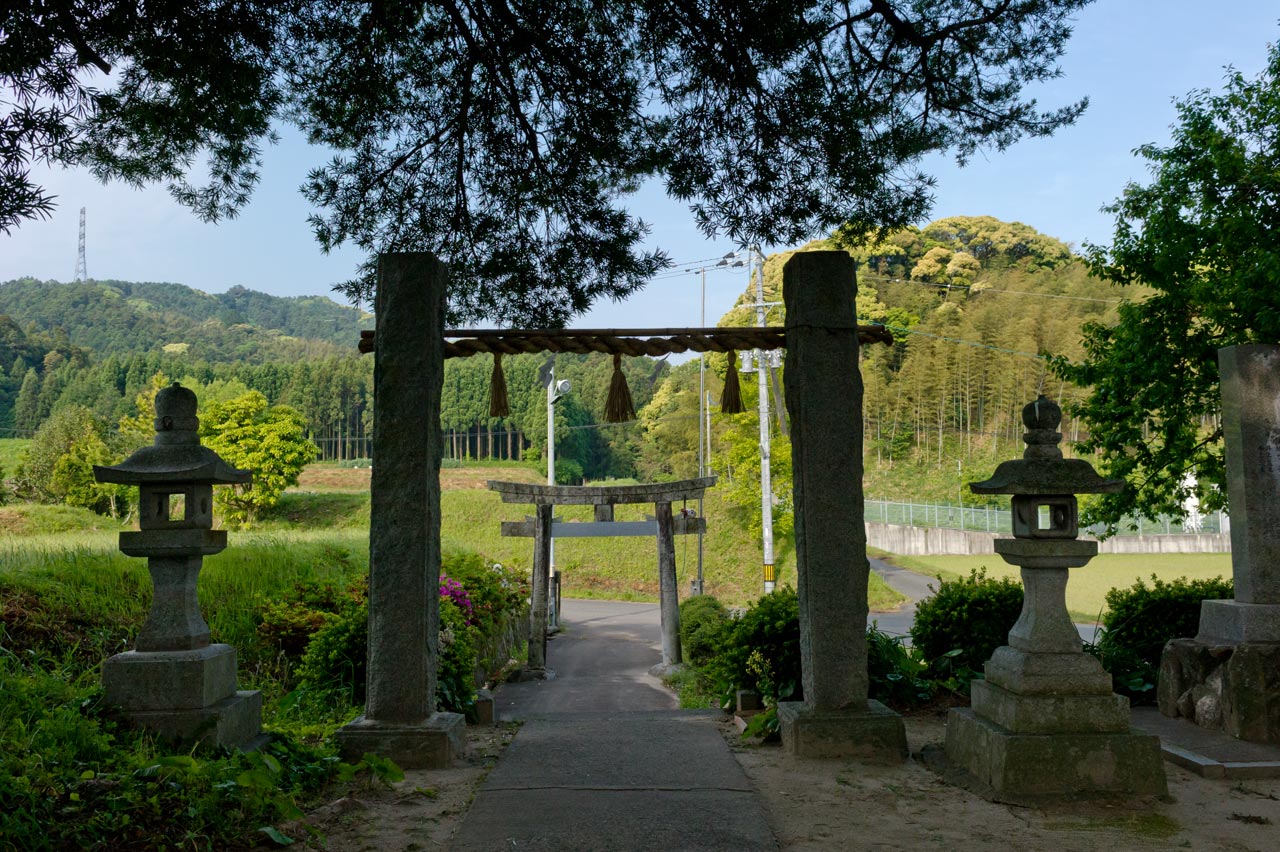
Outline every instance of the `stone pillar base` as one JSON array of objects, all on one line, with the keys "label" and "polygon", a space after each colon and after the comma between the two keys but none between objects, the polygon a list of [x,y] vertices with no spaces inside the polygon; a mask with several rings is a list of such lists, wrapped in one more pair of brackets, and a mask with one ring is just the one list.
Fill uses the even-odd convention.
[{"label": "stone pillar base", "polygon": [[1197,640],[1205,644],[1246,643],[1280,643],[1280,604],[1264,604],[1246,603],[1231,599],[1208,599],[1201,602],[1201,613]]},{"label": "stone pillar base", "polygon": [[418,725],[396,725],[360,717],[337,731],[336,737],[342,759],[353,762],[360,760],[364,754],[370,752],[392,760],[402,769],[435,769],[448,768],[456,758],[462,757],[466,752],[465,719],[461,714],[437,712]]},{"label": "stone pillar base", "polygon": [[1017,801],[1083,794],[1163,795],[1168,792],[1158,737],[1129,731],[1122,733],[1017,734],[1009,731],[967,708],[950,710],[947,720],[945,750],[948,769],[963,772],[979,793],[1001,801]]},{"label": "stone pillar base", "polygon": [[[1257,643],[1253,642],[1223,643],[1207,642],[1197,639],[1173,639],[1164,647],[1159,675],[1158,698],[1160,711],[1166,716],[1186,719],[1208,729],[1221,731],[1237,738],[1255,742],[1280,744],[1280,642]],[[1217,601],[1205,601],[1202,613],[1202,632],[1210,604]]]},{"label": "stone pillar base", "polygon": [[826,710],[812,708],[801,702],[781,702],[778,706],[782,743],[788,752],[802,757],[853,757],[883,762],[899,762],[908,756],[903,719],[878,701],[869,700],[863,709]]}]

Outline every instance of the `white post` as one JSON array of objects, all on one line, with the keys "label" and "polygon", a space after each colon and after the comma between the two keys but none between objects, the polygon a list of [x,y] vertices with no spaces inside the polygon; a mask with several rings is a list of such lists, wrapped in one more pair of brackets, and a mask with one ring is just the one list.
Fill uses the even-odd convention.
[{"label": "white post", "polygon": [[[698,478],[706,477],[706,455],[704,451],[705,434],[709,431],[709,422],[705,423],[703,413],[706,408],[705,373],[705,353],[699,352],[699,411],[698,424],[699,428],[698,447]],[[704,533],[699,532],[698,537],[696,586],[693,594],[703,595],[704,579]],[[701,268],[701,294],[700,327],[706,328],[705,312],[706,268]],[[704,517],[704,498],[700,496],[698,502],[698,518]]]},{"label": "white post", "polygon": [[[554,367],[550,371],[550,379],[547,386],[547,435],[548,457],[548,485],[555,486],[555,433],[554,408],[556,385]],[[550,523],[548,535],[550,539],[549,562],[549,572],[553,572],[555,568],[554,553],[553,517]]]},{"label": "white post", "polygon": [[[776,584],[773,547],[771,472],[771,451],[767,375],[764,350],[756,349],[755,354],[758,381],[758,403],[761,461],[761,487],[764,590],[766,594],[773,592]],[[754,250],[757,262],[757,296],[756,311],[757,327],[766,327],[763,281],[764,273],[764,257],[757,246]]]}]

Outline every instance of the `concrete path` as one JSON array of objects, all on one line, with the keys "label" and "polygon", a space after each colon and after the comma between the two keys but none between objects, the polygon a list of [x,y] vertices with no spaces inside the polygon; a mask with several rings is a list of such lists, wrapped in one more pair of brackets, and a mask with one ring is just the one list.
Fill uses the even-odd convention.
[{"label": "concrete path", "polygon": [[647,670],[661,661],[657,605],[565,599],[561,620],[564,629],[548,644],[548,665],[557,675],[552,679],[503,685],[494,698],[501,719],[523,721],[523,726],[483,785],[450,848],[458,852],[501,850],[778,850],[751,785],[719,733],[714,712],[677,710],[675,699]]}]

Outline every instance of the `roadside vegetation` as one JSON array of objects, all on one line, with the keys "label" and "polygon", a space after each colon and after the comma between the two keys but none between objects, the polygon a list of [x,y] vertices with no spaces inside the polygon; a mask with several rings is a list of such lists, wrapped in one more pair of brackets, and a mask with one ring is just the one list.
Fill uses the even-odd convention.
[{"label": "roadside vegetation", "polygon": [[[1109,609],[1108,595],[1111,590],[1127,588],[1136,582],[1155,576],[1167,581],[1182,577],[1194,580],[1207,580],[1222,576],[1231,577],[1231,555],[1227,553],[1206,554],[1103,554],[1095,557],[1084,567],[1071,570],[1066,592],[1068,609],[1073,619],[1081,623],[1097,623],[1103,621]],[[941,556],[910,556],[889,555],[882,557],[894,564],[941,580],[958,580],[980,569],[993,579],[1007,578],[1020,583],[1020,569],[1005,563],[998,555]]]},{"label": "roadside vegetation", "polygon": [[[250,754],[178,750],[130,727],[102,702],[100,664],[109,655],[128,649],[150,606],[151,588],[144,561],[119,554],[115,538],[122,526],[85,509],[60,506],[0,508],[21,534],[0,538],[0,759],[0,849],[243,849],[304,839],[294,822],[290,837],[277,828],[319,801],[338,797],[335,785],[382,783],[401,777],[395,765],[370,755],[352,764],[339,761],[330,738],[334,730],[362,712],[368,555],[367,528],[353,528],[358,519],[308,529],[280,526],[233,534],[229,549],[206,559],[200,583],[201,606],[215,639],[238,648],[240,688],[262,689],[268,746]],[[438,703],[441,708],[471,714],[478,685],[498,675],[520,648],[515,643],[527,611],[527,579],[470,551],[448,549],[441,581],[441,661]]]}]

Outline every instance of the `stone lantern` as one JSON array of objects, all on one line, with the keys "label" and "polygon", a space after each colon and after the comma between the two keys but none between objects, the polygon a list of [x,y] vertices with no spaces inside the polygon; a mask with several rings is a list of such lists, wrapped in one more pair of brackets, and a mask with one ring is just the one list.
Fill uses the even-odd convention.
[{"label": "stone lantern", "polygon": [[997,649],[985,666],[985,679],[972,681],[970,708],[949,711],[945,754],[951,766],[965,771],[980,788],[1004,800],[1087,793],[1163,794],[1166,789],[1158,738],[1130,730],[1128,699],[1113,693],[1111,677],[1083,647],[1066,605],[1065,593],[1069,569],[1084,566],[1097,552],[1097,541],[1078,539],[1077,493],[1117,493],[1124,482],[1101,478],[1086,460],[1063,458],[1059,445],[1061,409],[1043,394],[1023,409],[1022,418],[1026,428],[1024,458],[1001,463],[989,480],[969,484],[975,494],[1011,494],[1013,537],[995,540],[995,551],[1007,562],[1020,567],[1025,601],[1019,618],[1008,634],[1008,644]]},{"label": "stone lantern", "polygon": [[204,557],[226,549],[226,531],[213,530],[212,487],[216,484],[241,484],[251,481],[251,472],[234,469],[198,441],[197,399],[192,391],[176,383],[157,392],[154,445],[142,448],[116,466],[94,466],[97,481],[139,486],[139,530],[120,533],[120,550],[129,556],[147,557],[154,593],[148,617],[136,638],[135,649],[113,656],[103,663],[103,679],[107,702],[123,709],[130,719],[170,740],[234,747],[248,746],[260,733],[261,697],[258,691],[237,691],[236,650],[227,644],[210,644],[210,632],[198,606],[197,581]]}]

